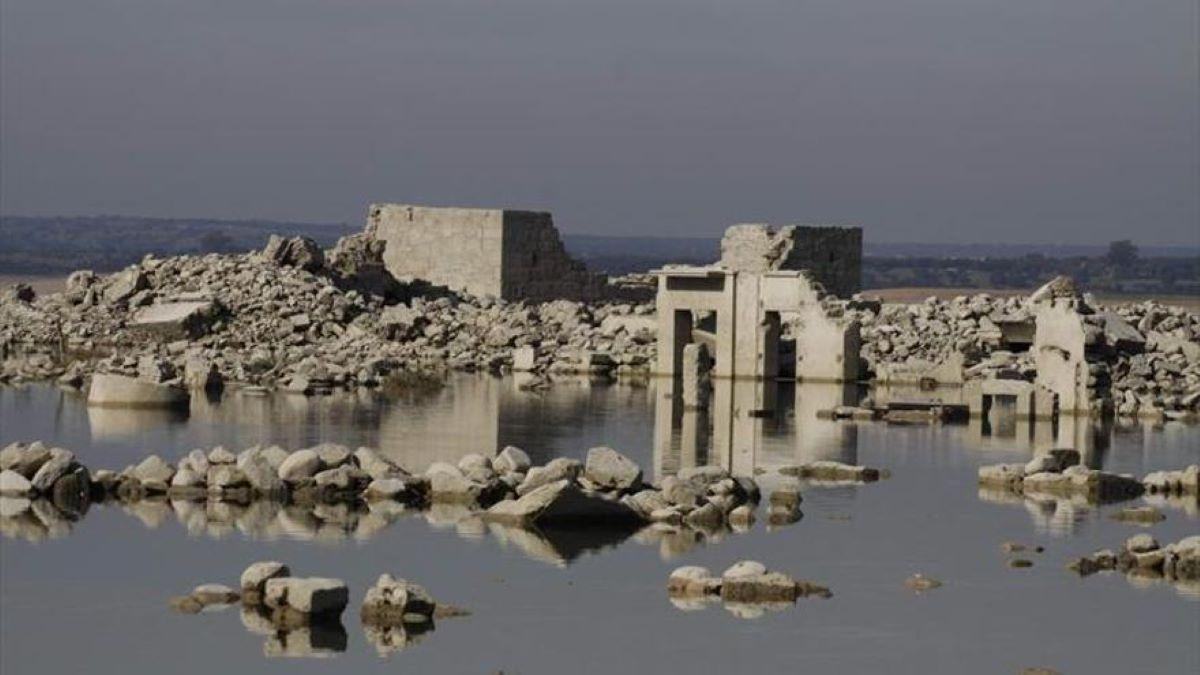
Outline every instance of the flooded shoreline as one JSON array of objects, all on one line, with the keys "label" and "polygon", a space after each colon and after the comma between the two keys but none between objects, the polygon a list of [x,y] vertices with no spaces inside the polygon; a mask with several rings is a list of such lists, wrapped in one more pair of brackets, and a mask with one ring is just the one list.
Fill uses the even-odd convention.
[{"label": "flooded shoreline", "polygon": [[[469,607],[473,615],[438,625],[436,636],[381,655],[358,630],[345,630],[346,650],[326,654],[357,671],[403,667],[462,671],[553,672],[599,644],[617,644],[647,670],[736,671],[750,652],[760,667],[867,673],[885,666],[948,668],[955,662],[977,672],[1012,673],[1024,667],[1051,667],[1062,672],[1137,670],[1147,649],[1156,652],[1156,666],[1183,673],[1200,661],[1193,639],[1200,624],[1193,594],[1162,581],[1103,571],[1084,580],[1066,569],[1068,562],[1146,531],[1165,544],[1196,533],[1199,516],[1194,501],[1149,495],[1112,505],[988,490],[976,484],[980,465],[1027,461],[1041,448],[1073,445],[1088,467],[1139,476],[1196,463],[1199,432],[1179,423],[1044,428],[1035,425],[894,425],[818,419],[817,412],[846,395],[839,385],[779,386],[775,414],[759,418],[677,411],[656,387],[578,382],[535,394],[522,391],[512,379],[462,376],[430,399],[388,402],[376,397],[280,395],[195,402],[186,417],[87,408],[76,395],[46,385],[0,390],[0,444],[37,438],[71,449],[89,466],[120,468],[155,452],[169,459],[221,443],[233,449],[274,442],[292,450],[328,441],[376,446],[395,462],[419,466],[516,444],[540,465],[558,456],[585,459],[587,448],[610,444],[641,465],[649,481],[720,459],[749,461],[765,493],[792,485],[802,495],[797,522],[771,528],[764,496],[757,525],[742,534],[665,541],[640,533],[605,539],[554,532],[539,539],[503,535],[447,512],[407,511],[356,537],[356,527],[302,527],[265,537],[237,523],[256,517],[253,504],[221,514],[202,507],[203,525],[168,502],[95,506],[62,536],[33,543],[6,535],[0,542],[4,669],[74,670],[86,664],[103,673],[170,664],[181,672],[294,669],[300,661],[265,658],[262,640],[249,639],[239,621],[214,615],[172,616],[164,602],[179,590],[264,558],[286,560],[298,568],[333,573],[361,594],[385,570],[413,579]],[[669,603],[662,581],[673,569],[690,564],[720,570],[748,557],[834,589],[833,598],[744,621],[724,611],[684,612]],[[888,479],[865,485],[805,481],[778,472],[779,467],[829,459],[885,469]],[[1028,569],[1013,569],[999,547],[1010,540],[1043,547]],[[1149,527],[1112,519],[1124,507],[1154,504],[1167,518]],[[943,587],[916,595],[904,583],[918,573],[943,582]],[[50,635],[70,633],[75,650],[48,650]],[[537,637],[538,650],[514,649],[513,633]],[[594,661],[574,668],[583,672],[604,672],[610,664]]]}]

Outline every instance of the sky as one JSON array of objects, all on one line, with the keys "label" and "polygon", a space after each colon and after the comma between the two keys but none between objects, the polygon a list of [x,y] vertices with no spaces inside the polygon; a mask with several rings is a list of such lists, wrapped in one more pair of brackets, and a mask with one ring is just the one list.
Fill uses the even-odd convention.
[{"label": "sky", "polygon": [[871,242],[1100,243],[1127,237],[1146,245],[1200,245],[1200,0],[193,0],[0,0],[0,213],[11,215],[118,214],[360,223],[371,201],[551,210],[561,231],[576,234],[714,236],[734,222],[855,224]]}]

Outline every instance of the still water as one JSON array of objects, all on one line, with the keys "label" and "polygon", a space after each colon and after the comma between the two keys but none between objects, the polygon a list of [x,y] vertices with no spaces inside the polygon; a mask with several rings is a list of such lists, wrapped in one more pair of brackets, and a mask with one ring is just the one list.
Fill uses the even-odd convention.
[{"label": "still water", "polygon": [[[231,393],[219,401],[194,401],[189,414],[88,409],[78,396],[45,385],[0,390],[0,443],[38,439],[70,449],[89,467],[119,469],[153,451],[172,461],[192,448],[276,443],[292,450],[324,441],[375,446],[414,472],[431,462],[517,444],[539,464],[558,455],[581,458],[592,445],[613,445],[640,463],[650,479],[694,464],[721,463],[755,475],[766,491],[792,482],[774,469],[819,458],[887,468],[891,478],[870,485],[802,485],[804,518],[789,526],[767,527],[764,513],[749,532],[673,537],[650,531],[627,533],[529,532],[490,528],[453,510],[292,517],[288,514],[175,509],[168,503],[94,506],[80,520],[47,530],[7,521],[0,543],[0,673],[287,672],[609,673],[614,672],[1018,672],[1025,667],[1050,667],[1065,673],[1200,672],[1200,606],[1194,589],[1104,573],[1081,579],[1064,568],[1069,559],[1119,543],[1142,528],[1109,519],[1121,506],[1062,500],[1040,501],[979,490],[975,478],[978,465],[1028,460],[1038,448],[1076,446],[1093,468],[1138,474],[1200,462],[1200,429],[1176,424],[1117,427],[1007,423],[903,426],[818,420],[816,410],[855,400],[863,392],[830,384],[761,388],[742,383],[717,387],[711,413],[681,411],[661,387],[567,382],[541,393],[524,392],[512,378],[456,377],[440,393],[393,402],[370,395],[249,397]],[[351,603],[339,625],[288,636],[262,635],[234,609],[189,616],[172,613],[165,601],[203,582],[235,583],[245,565],[261,558],[286,561],[297,575],[342,577],[351,587]],[[744,619],[716,605],[684,612],[665,597],[666,576],[678,565],[699,564],[718,571],[745,557],[833,589],[832,599],[803,599],[785,610]],[[437,599],[470,609],[471,616],[446,620],[398,650],[381,650],[359,625],[356,604],[382,571],[422,583]],[[1154,502],[1168,517],[1149,532],[1164,543],[1200,532],[1200,508],[1192,501]],[[1046,546],[1029,569],[1010,569],[1000,545],[1007,540]],[[945,586],[918,596],[902,583],[916,571],[941,579]],[[916,396],[913,392],[874,392],[877,399]],[[282,652],[325,658],[275,658]]]}]

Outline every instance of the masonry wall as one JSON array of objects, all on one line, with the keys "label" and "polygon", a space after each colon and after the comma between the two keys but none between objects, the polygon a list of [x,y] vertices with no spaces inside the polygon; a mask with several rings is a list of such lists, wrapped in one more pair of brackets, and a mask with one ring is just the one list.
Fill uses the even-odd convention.
[{"label": "masonry wall", "polygon": [[776,229],[764,224],[738,224],[727,229],[721,243],[721,266],[731,270],[761,273],[774,270],[806,270],[829,292],[844,298],[861,291],[862,229],[853,227],[811,226],[791,225]]},{"label": "masonry wall", "polygon": [[562,298],[584,300],[596,299],[605,296],[607,282],[605,277],[588,272],[583,264],[574,260],[566,253],[549,213],[511,210],[429,207],[399,204],[375,204],[370,207],[366,235],[386,242],[383,259],[388,272],[402,281],[418,279],[473,295],[542,301]]},{"label": "masonry wall", "polygon": [[565,250],[549,212],[505,211],[502,266],[502,297],[542,301],[563,298],[582,300],[598,299],[605,294],[607,280],[604,276],[590,273],[583,264],[571,258]]}]

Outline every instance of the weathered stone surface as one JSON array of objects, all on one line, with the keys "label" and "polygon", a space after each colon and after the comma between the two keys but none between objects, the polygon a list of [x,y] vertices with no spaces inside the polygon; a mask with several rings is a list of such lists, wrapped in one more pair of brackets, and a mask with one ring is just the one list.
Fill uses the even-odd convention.
[{"label": "weathered stone surface", "polygon": [[714,577],[707,568],[698,566],[684,566],[676,569],[669,574],[667,586],[669,594],[673,596],[692,597],[702,597],[716,594],[720,592],[722,582],[720,578]]},{"label": "weathered stone surface", "polygon": [[592,523],[599,524],[618,524],[641,519],[640,515],[625,504],[582,491],[568,480],[564,479],[532,490],[515,500],[505,500],[494,505],[484,514],[486,519],[517,525],[540,524]]},{"label": "weathered stone surface", "polygon": [[238,592],[231,588],[222,584],[212,583],[199,585],[192,591],[190,595],[203,606],[218,605],[229,604],[238,600],[239,596]]},{"label": "weathered stone surface", "polygon": [[32,483],[25,477],[15,471],[6,469],[0,472],[0,496],[11,497],[25,497],[33,495],[34,491]]},{"label": "weathered stone surface", "polygon": [[363,494],[364,498],[368,500],[389,500],[401,498],[407,494],[408,490],[408,485],[404,480],[395,478],[385,478],[373,480],[369,483]]},{"label": "weathered stone surface", "polygon": [[1081,460],[1080,453],[1073,449],[1052,449],[1030,460],[1024,467],[1024,474],[1035,474],[1043,472],[1050,472],[1059,473],[1072,466],[1079,464]]},{"label": "weathered stone surface", "polygon": [[574,481],[581,474],[583,467],[582,463],[577,460],[559,457],[552,460],[543,466],[530,468],[525,479],[517,488],[517,495],[523,495],[539,487],[565,479]]},{"label": "weathered stone surface", "polygon": [[849,297],[859,291],[861,283],[862,228],[852,228],[791,225],[776,229],[763,224],[738,224],[727,229],[721,241],[721,266],[733,270],[751,272],[763,272],[775,270],[807,270],[830,292],[841,297]]},{"label": "weathered stone surface", "polygon": [[324,252],[312,239],[305,237],[284,238],[277,235],[272,235],[261,254],[263,258],[278,265],[294,267],[312,272],[320,270],[325,265]]},{"label": "weathered stone surface", "polygon": [[508,299],[550,300],[557,298],[587,299],[601,297],[606,290],[604,277],[586,272],[586,267],[567,256],[549,213],[490,209],[440,208],[398,204],[373,204],[369,209],[367,237],[386,242],[383,259],[388,271],[401,280],[419,279],[472,295]]},{"label": "weathered stone surface", "polygon": [[145,307],[136,312],[130,322],[130,328],[144,331],[164,339],[196,339],[206,334],[216,314],[216,305],[210,301],[186,301],[184,302],[166,302]]},{"label": "weathered stone surface", "polygon": [[524,473],[528,471],[531,465],[531,461],[528,455],[522,450],[514,446],[506,446],[492,461],[492,468],[498,473],[502,474],[516,472]]},{"label": "weathered stone surface", "polygon": [[278,578],[290,577],[291,573],[290,569],[286,564],[276,561],[260,561],[252,564],[243,571],[240,578],[240,588],[244,591],[250,590],[260,593],[264,592],[267,581]]},{"label": "weathered stone surface", "polygon": [[403,579],[396,579],[389,574],[383,574],[367,592],[363,602],[361,616],[364,622],[377,624],[410,623],[427,621],[433,618],[437,604],[429,593],[421,586]]},{"label": "weathered stone surface", "polygon": [[38,470],[30,480],[32,486],[38,493],[45,493],[49,491],[57,480],[66,474],[75,460],[73,453],[60,448],[52,448],[50,452],[50,457]]},{"label": "weathered stone surface", "polygon": [[584,475],[591,482],[603,488],[611,489],[628,490],[636,487],[641,483],[642,472],[639,466],[627,457],[612,448],[602,446],[592,448],[588,451],[585,466]]},{"label": "weathered stone surface", "polygon": [[278,471],[279,478],[287,482],[298,482],[313,477],[322,465],[321,459],[316,451],[309,449],[297,451],[289,455],[280,465]]},{"label": "weathered stone surface", "polygon": [[39,442],[29,444],[13,443],[0,452],[0,470],[12,470],[27,478],[32,478],[39,468],[51,458],[50,448]]},{"label": "weathered stone surface", "polygon": [[88,397],[88,404],[98,406],[142,408],[172,407],[185,406],[189,400],[188,392],[174,385],[158,384],[120,375],[106,374],[97,374],[93,376]]},{"label": "weathered stone surface", "polygon": [[272,608],[289,608],[305,614],[332,614],[340,613],[348,603],[349,595],[348,590],[344,582],[338,579],[311,577],[285,577],[268,579],[265,583],[263,600],[265,605]]},{"label": "weathered stone surface", "polygon": [[157,455],[149,455],[134,467],[131,473],[133,477],[143,482],[169,483],[175,473],[175,468]]}]

